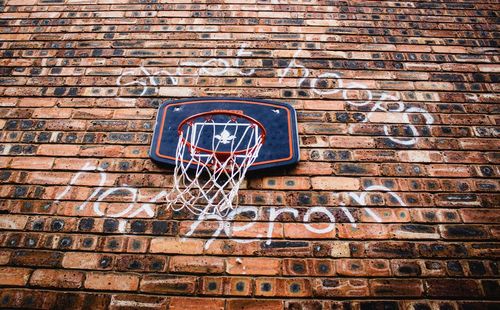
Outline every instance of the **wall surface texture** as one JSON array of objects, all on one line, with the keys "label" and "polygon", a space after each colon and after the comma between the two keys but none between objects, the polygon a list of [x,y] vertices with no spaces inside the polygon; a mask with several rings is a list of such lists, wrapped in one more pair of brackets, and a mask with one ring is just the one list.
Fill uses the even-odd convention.
[{"label": "wall surface texture", "polygon": [[[420,310],[499,309],[500,199],[499,191],[500,133],[498,22],[500,6],[496,0],[458,1],[266,0],[0,0],[0,308],[75,309],[163,308],[182,309],[409,309]],[[164,198],[172,185],[172,168],[159,167],[147,157],[158,106],[165,99],[222,96],[271,99],[292,104],[298,113],[301,160],[298,165],[247,177],[240,190],[238,207],[226,216],[196,216],[185,210],[174,212]]]}]

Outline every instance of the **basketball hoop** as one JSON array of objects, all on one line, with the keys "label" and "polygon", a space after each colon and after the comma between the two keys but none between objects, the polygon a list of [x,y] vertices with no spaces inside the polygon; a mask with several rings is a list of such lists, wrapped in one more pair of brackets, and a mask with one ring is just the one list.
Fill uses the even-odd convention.
[{"label": "basketball hoop", "polygon": [[258,99],[228,98],[191,98],[164,102],[159,107],[149,155],[156,163],[173,166],[172,186],[166,198],[167,207],[175,211],[186,211],[198,216],[215,216],[225,218],[237,207],[238,202],[237,195],[247,172],[268,169],[296,164],[300,159],[296,111],[290,104]]},{"label": "basketball hoop", "polygon": [[186,209],[197,215],[203,214],[207,215],[214,214],[224,217],[235,208],[234,202],[241,184],[244,179],[248,169],[259,156],[259,152],[266,138],[266,131],[263,125],[252,117],[245,115],[243,111],[233,110],[214,110],[190,116],[180,122],[177,129],[178,139],[175,155],[175,165],[172,190],[167,198],[168,206],[177,211]]}]

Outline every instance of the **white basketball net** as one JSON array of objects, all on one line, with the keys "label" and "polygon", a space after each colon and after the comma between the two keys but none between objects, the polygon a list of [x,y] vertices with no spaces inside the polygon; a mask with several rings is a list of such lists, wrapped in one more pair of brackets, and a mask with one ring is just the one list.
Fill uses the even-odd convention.
[{"label": "white basketball net", "polygon": [[[208,215],[215,214],[224,217],[237,206],[237,197],[238,191],[248,169],[256,160],[263,142],[264,133],[257,125],[250,123],[247,119],[231,116],[226,116],[227,120],[222,122],[209,117],[195,120],[188,122],[180,132],[176,152],[176,160],[173,178],[173,188],[167,198],[168,206],[176,211],[186,209],[196,215],[204,214]],[[201,148],[199,144],[203,140],[206,146]],[[209,144],[206,148],[207,140]]]}]

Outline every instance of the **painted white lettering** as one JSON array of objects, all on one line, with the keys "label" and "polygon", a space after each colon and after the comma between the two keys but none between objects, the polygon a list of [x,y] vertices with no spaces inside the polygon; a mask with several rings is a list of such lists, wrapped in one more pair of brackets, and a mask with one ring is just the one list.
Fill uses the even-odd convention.
[{"label": "painted white lettering", "polygon": [[[305,228],[311,232],[318,234],[322,234],[330,232],[334,230],[335,228],[335,216],[324,207],[311,207],[310,209],[309,207],[304,217],[304,224]],[[311,214],[313,214],[314,213],[322,213],[326,215],[329,219],[331,223],[325,228],[321,229],[316,228],[309,224]]]}]

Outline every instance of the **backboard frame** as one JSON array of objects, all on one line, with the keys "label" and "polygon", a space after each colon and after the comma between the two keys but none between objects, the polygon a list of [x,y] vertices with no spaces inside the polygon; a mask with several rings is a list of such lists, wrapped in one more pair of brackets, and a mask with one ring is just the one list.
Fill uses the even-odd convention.
[{"label": "backboard frame", "polygon": [[[261,122],[266,129],[266,142],[271,141],[268,145],[264,144],[256,161],[248,170],[259,170],[295,164],[300,160],[300,155],[296,111],[290,104],[262,99],[226,97],[203,97],[186,99],[166,101],[159,105],[151,146],[149,153],[151,159],[160,164],[175,166],[175,151],[179,136],[177,131],[180,123],[187,118],[199,113],[221,110],[229,110],[244,114]],[[278,130],[268,130],[274,126]],[[280,126],[285,126],[285,131],[281,130]],[[280,153],[276,152],[279,148]]]}]

